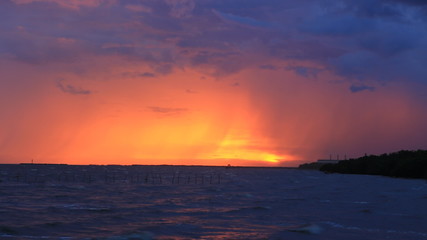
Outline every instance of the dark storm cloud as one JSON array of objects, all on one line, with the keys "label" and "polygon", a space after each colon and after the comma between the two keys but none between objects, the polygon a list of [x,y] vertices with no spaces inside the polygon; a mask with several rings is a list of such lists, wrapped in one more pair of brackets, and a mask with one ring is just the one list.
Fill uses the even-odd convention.
[{"label": "dark storm cloud", "polygon": [[373,52],[381,56],[387,57],[391,57],[395,55],[418,48],[420,45],[420,39],[418,35],[416,30],[411,28],[402,29],[398,29],[398,26],[389,26],[389,28],[382,31],[381,34],[373,34],[369,37],[360,40],[360,46],[364,48],[369,51]]},{"label": "dark storm cloud", "polygon": [[360,79],[358,80],[365,79],[369,75],[374,74],[375,70],[378,68],[377,64],[380,64],[381,59],[376,55],[370,52],[366,51],[354,51],[340,56],[334,59],[331,59],[330,64],[339,75],[345,76],[352,79]]},{"label": "dark storm cloud", "polygon": [[309,20],[301,26],[301,30],[309,33],[318,35],[323,36],[349,36],[362,33],[367,32],[372,30],[374,26],[371,19],[361,19],[354,16],[348,15],[332,15],[330,16],[320,16]]},{"label": "dark storm cloud", "polygon": [[[287,61],[304,61],[314,63],[322,69],[339,75],[345,79],[366,79],[382,81],[407,80],[426,82],[425,55],[427,51],[427,20],[424,1],[375,0],[281,1],[272,0],[260,1],[251,0],[243,1],[208,0],[204,1],[185,0],[173,1],[91,1],[84,3],[71,1],[58,4],[42,0],[25,4],[15,4],[10,0],[2,4],[0,11],[0,26],[5,30],[0,35],[0,55],[29,63],[44,63],[60,61],[75,61],[83,54],[117,56],[147,64],[155,74],[171,74],[174,68],[190,66],[202,69],[211,69],[208,73],[214,76],[224,76],[255,66],[269,66],[261,62],[255,56],[275,58]],[[302,66],[292,70],[302,76],[314,76],[319,73]]]},{"label": "dark storm cloud", "polygon": [[387,1],[394,2],[395,2],[403,4],[414,5],[423,6],[427,6],[427,2],[424,0],[389,0]]},{"label": "dark storm cloud", "polygon": [[[310,17],[300,26],[307,38],[316,39],[323,42],[324,46],[319,45],[316,50],[333,45],[342,52],[335,56],[324,58],[313,51],[306,58],[315,60],[315,55],[319,57],[316,61],[343,77],[353,79],[367,79],[383,81],[398,80],[411,80],[425,82],[424,76],[427,71],[417,67],[418,63],[410,67],[405,64],[411,58],[420,60],[427,48],[425,42],[426,32],[423,28],[424,23],[418,17],[417,7],[399,6],[391,6],[383,1],[346,1],[344,5],[321,13],[314,17]],[[378,9],[379,5],[383,9],[380,14]]]}]

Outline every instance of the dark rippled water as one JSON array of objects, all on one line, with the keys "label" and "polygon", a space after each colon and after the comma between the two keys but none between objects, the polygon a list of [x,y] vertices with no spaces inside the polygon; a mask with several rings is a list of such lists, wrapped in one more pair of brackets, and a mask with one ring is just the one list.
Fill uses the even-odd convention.
[{"label": "dark rippled water", "polygon": [[320,172],[279,168],[234,168],[212,167],[144,166],[79,166],[57,165],[0,165],[0,239],[7,239],[359,239],[427,239],[427,185],[425,181],[397,179],[375,176],[324,174]]}]

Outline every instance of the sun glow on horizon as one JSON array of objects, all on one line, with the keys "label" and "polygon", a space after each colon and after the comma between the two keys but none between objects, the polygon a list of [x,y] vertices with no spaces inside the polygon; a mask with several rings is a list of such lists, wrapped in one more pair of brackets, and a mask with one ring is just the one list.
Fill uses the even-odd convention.
[{"label": "sun glow on horizon", "polygon": [[[229,84],[233,80],[214,81],[200,80],[204,75],[188,70],[174,73],[174,79],[184,85],[197,86],[197,90],[190,90],[170,84],[170,77],[161,78],[154,82],[149,82],[151,88],[156,94],[149,92],[141,97],[137,89],[145,90],[148,82],[131,79],[123,79],[122,82],[126,82],[126,89],[133,89],[125,92],[124,86],[115,81],[110,81],[103,84],[101,89],[109,95],[94,95],[87,99],[92,105],[87,106],[94,109],[82,122],[63,129],[65,139],[58,138],[62,144],[56,152],[46,152],[36,155],[43,159],[61,159],[67,163],[78,164],[137,164],[222,165],[227,164],[231,161],[234,165],[254,165],[277,164],[289,158],[273,151],[274,147],[271,141],[257,131],[259,117],[249,102],[247,90],[242,86],[236,87]],[[128,100],[143,98],[141,102]],[[65,96],[64,100],[69,100],[73,96]],[[96,101],[109,103],[97,104]]]},{"label": "sun glow on horizon", "polygon": [[290,157],[279,155],[265,151],[261,150],[247,148],[243,146],[239,147],[223,147],[217,150],[209,159],[240,159],[248,161],[258,162],[279,163],[283,161],[287,161],[291,160]]},{"label": "sun glow on horizon", "polygon": [[[333,115],[342,108],[335,108],[335,99],[323,100],[337,85],[319,92],[316,83],[304,87],[304,93],[296,96],[281,87],[283,74],[271,73],[266,76],[257,69],[243,71],[218,80],[193,69],[177,70],[169,75],[161,75],[155,78],[139,77],[130,78],[128,74],[138,72],[135,66],[127,68],[111,69],[111,75],[104,75],[107,81],[99,82],[72,75],[60,83],[65,86],[72,82],[83,89],[95,89],[93,94],[74,95],[61,92],[55,84],[39,86],[45,92],[53,92],[49,95],[34,95],[31,102],[34,106],[21,112],[18,119],[4,121],[5,126],[11,126],[9,130],[0,132],[0,140],[3,144],[1,159],[13,158],[15,162],[34,159],[38,161],[74,164],[139,164],[156,165],[160,164],[183,165],[225,165],[229,164],[245,166],[278,166],[302,159],[316,159],[323,148],[328,149],[331,140],[337,141],[345,134],[356,138],[351,141],[356,141],[359,132],[350,135],[345,125],[333,124],[338,120],[344,122],[356,119],[365,124],[365,129],[376,129],[376,122],[361,115],[356,117],[345,109],[342,115]],[[384,100],[373,101],[373,95],[367,95],[364,102],[353,95],[341,94],[342,101],[354,101],[355,109],[364,109],[367,101],[381,107],[381,112],[371,109],[370,113],[378,117],[387,116],[388,122],[381,124],[390,128],[406,123],[409,127],[411,112],[409,102],[402,101],[403,97],[394,100],[395,94],[383,93]],[[263,89],[259,84],[264,83],[266,78],[274,88]],[[267,98],[278,95],[285,100],[273,103]],[[334,139],[330,140],[328,128],[336,127]],[[297,83],[291,82],[297,90],[307,82]],[[316,102],[303,97],[309,92]],[[392,103],[393,107],[385,108],[385,102]],[[321,107],[325,104],[329,106],[328,111]],[[27,106],[25,101],[17,109]],[[258,98],[261,93],[268,97]],[[118,61],[117,66],[125,66]],[[115,78],[121,76],[120,81]]]},{"label": "sun glow on horizon", "polygon": [[244,128],[237,128],[231,129],[228,133],[220,143],[216,151],[208,158],[217,159],[243,159],[248,161],[257,162],[262,162],[278,164],[282,162],[292,160],[292,157],[288,156],[281,155],[273,152],[272,150],[274,146],[269,139],[256,134],[252,132],[253,130],[248,123],[248,121],[245,122],[249,125]]},{"label": "sun glow on horizon", "polygon": [[[392,6],[385,0],[374,4],[356,4],[358,0],[338,1],[290,1],[247,1],[244,6],[226,1],[213,5],[213,1],[177,0],[157,1],[77,0],[0,0],[0,9],[10,14],[1,14],[0,54],[0,162],[26,162],[31,161],[72,164],[221,165],[283,166],[319,159],[338,154],[353,157],[397,151],[403,149],[427,149],[427,91],[426,44],[415,36],[427,36],[422,10],[424,6],[400,0]],[[379,7],[392,8],[393,16],[383,14],[373,17],[362,14],[359,5],[367,13]],[[372,25],[378,26],[350,32],[345,26],[349,17],[356,26]]]}]

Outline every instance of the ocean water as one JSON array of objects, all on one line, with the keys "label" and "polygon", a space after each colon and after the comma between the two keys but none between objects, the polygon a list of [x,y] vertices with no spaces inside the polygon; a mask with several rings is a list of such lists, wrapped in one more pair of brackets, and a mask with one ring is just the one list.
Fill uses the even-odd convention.
[{"label": "ocean water", "polygon": [[316,171],[281,168],[242,168],[163,166],[80,166],[58,165],[29,165],[0,165],[0,239],[329,239],[395,239],[418,240],[427,239],[427,181],[421,180],[397,179],[379,176],[327,174]]}]

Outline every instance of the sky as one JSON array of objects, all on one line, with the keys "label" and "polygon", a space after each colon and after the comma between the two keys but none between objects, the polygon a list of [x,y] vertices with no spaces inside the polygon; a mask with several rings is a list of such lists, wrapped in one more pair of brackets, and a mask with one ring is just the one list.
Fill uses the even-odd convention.
[{"label": "sky", "polygon": [[427,149],[427,2],[422,0],[118,0],[0,0],[0,163],[34,162],[80,164],[169,164],[275,166],[295,166],[302,162],[333,158],[355,158],[368,154],[379,154],[403,150]]}]

